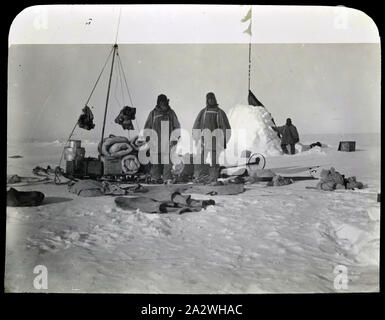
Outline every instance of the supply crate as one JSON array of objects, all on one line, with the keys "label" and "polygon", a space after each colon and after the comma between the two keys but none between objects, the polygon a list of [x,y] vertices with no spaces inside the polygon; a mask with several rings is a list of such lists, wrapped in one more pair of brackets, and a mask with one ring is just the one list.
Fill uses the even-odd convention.
[{"label": "supply crate", "polygon": [[73,160],[71,161],[66,161],[66,174],[75,177],[81,177],[86,176],[87,172],[87,166],[84,160]]},{"label": "supply crate", "polygon": [[83,177],[101,177],[103,174],[103,164],[100,160],[93,158],[84,158],[86,159],[78,160],[66,161],[66,174],[76,177],[82,178]]},{"label": "supply crate", "polygon": [[97,159],[87,159],[87,176],[94,177],[99,177],[103,175],[103,162]]},{"label": "supply crate", "polygon": [[356,143],[355,141],[341,141],[339,144],[338,151],[342,151],[351,152],[355,151]]},{"label": "supply crate", "polygon": [[116,158],[107,156],[101,156],[101,160],[103,163],[103,168],[104,166],[103,172],[104,170],[104,175],[118,175],[123,174],[122,166],[120,158]]}]

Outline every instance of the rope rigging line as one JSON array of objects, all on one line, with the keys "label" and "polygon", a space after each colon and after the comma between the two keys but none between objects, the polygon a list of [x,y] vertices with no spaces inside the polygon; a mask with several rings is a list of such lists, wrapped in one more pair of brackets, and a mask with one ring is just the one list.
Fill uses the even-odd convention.
[{"label": "rope rigging line", "polygon": [[[119,54],[117,54],[118,56],[118,67],[120,71],[123,75],[124,80],[126,87],[126,88],[130,102],[132,107],[134,107],[133,103],[127,83],[125,76],[124,70],[123,67]],[[135,116],[135,118],[136,130],[138,131],[138,135],[140,132],[140,128],[137,120]],[[123,92],[125,91],[122,88]]]},{"label": "rope rigging line", "polygon": [[[115,80],[114,97],[115,99],[118,104],[119,108],[118,112],[122,111],[119,109],[122,108],[125,104],[125,100],[124,87],[123,80],[122,71],[119,64],[117,66],[117,72],[115,73],[114,82]],[[121,96],[122,100],[120,101],[117,96],[117,91],[119,85],[121,93]],[[130,131],[128,134],[130,139]],[[116,50],[118,53],[118,48]]]},{"label": "rope rigging line", "polygon": [[117,102],[119,107],[124,103],[124,99],[123,98],[122,102],[118,99],[117,94],[117,90],[119,82],[121,82],[120,75],[120,70],[118,69],[117,73],[115,75],[114,79],[115,83],[114,90],[114,97],[116,101]]},{"label": "rope rigging line", "polygon": [[[113,51],[113,48],[112,48],[106,60],[98,77],[91,91],[91,93],[88,98],[85,104],[85,106],[87,106],[89,102],[102,75],[110,57]],[[63,148],[59,162],[58,166],[59,168],[61,167],[61,163],[63,159],[65,148],[72,136],[78,124],[78,120],[77,120],[66,142],[63,147]]]},{"label": "rope rigging line", "polygon": [[85,105],[88,105],[89,102],[99,81],[107,64],[110,57],[113,51],[113,48],[112,48],[109,54],[97,79],[91,91],[91,93],[86,102]]},{"label": "rope rigging line", "polygon": [[124,70],[119,53],[117,53],[118,61],[119,68],[120,68],[123,75],[124,83],[125,81],[126,88],[129,98],[130,102],[133,108],[134,106],[131,95],[129,89],[126,77],[124,71]]},{"label": "rope rigging line", "polygon": [[118,71],[119,75],[120,85],[122,97],[122,103],[124,104],[126,99],[125,98],[124,90],[123,77],[122,73],[121,68],[118,67]]},{"label": "rope rigging line", "polygon": [[[117,53],[118,60],[118,64],[121,69],[123,76],[124,81],[126,86],[126,88],[129,98],[130,102],[132,107],[134,107],[134,103],[133,103],[132,99],[128,85],[127,80],[125,75],[123,66],[119,53]],[[138,132],[140,131],[140,127],[138,121],[137,122],[137,117],[135,117],[135,124],[136,122]]]}]

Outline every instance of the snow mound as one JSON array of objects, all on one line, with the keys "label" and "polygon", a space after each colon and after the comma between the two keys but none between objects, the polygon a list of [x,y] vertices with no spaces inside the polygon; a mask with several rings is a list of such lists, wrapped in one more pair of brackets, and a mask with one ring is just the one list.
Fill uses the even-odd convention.
[{"label": "snow mound", "polygon": [[228,150],[237,150],[241,151],[246,150],[261,153],[267,156],[273,156],[282,154],[281,148],[280,146],[281,142],[276,132],[270,127],[275,126],[272,120],[271,114],[263,107],[257,107],[249,105],[237,105],[228,112],[228,117],[232,130],[232,135],[228,145]]}]

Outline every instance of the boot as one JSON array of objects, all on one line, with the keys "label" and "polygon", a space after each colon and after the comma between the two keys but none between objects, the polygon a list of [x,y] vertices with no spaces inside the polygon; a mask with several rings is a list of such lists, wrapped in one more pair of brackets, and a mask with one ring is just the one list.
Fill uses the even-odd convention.
[{"label": "boot", "polygon": [[190,206],[191,200],[191,195],[182,195],[178,190],[171,195],[171,201],[179,205],[186,206]]}]

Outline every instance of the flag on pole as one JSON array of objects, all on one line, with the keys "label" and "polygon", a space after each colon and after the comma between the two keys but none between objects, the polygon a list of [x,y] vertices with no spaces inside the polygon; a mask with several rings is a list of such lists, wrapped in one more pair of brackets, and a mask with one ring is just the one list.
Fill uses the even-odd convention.
[{"label": "flag on pole", "polygon": [[246,22],[250,20],[248,28],[242,33],[246,33],[250,35],[251,37],[252,35],[251,27],[252,25],[252,8],[250,8],[248,12],[244,18],[242,19],[241,20],[242,23]]},{"label": "flag on pole", "polygon": [[261,107],[265,107],[256,97],[252,92],[253,91],[249,90],[248,99],[248,104],[251,105]]},{"label": "flag on pole", "polygon": [[241,21],[241,22],[245,22],[251,19],[251,8],[250,8],[247,14]]},{"label": "flag on pole", "polygon": [[244,31],[242,32],[245,33],[246,33],[250,35],[251,37],[252,35],[251,27],[251,23],[250,21],[249,27]]}]

